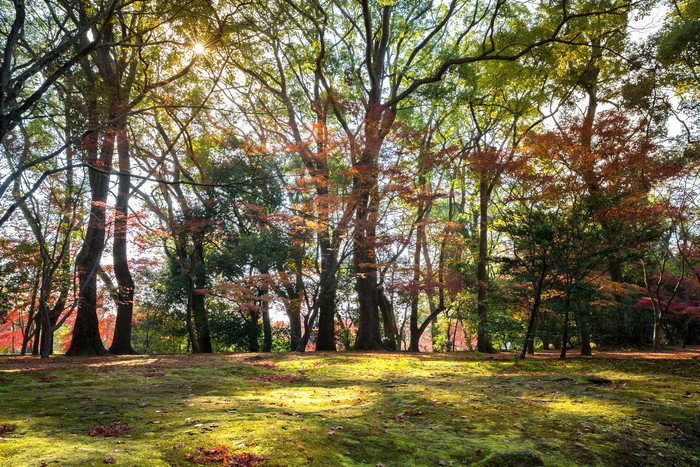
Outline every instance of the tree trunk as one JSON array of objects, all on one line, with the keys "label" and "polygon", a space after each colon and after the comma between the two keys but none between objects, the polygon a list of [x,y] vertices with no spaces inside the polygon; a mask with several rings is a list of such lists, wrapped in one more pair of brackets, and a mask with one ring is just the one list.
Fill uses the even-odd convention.
[{"label": "tree trunk", "polygon": [[[272,352],[272,329],[269,310],[269,299],[265,296],[261,303],[262,307],[263,329],[263,345],[262,352]],[[268,292],[266,288],[261,291],[263,296],[267,295]]]},{"label": "tree trunk", "polygon": [[482,173],[479,185],[480,218],[479,221],[479,257],[477,273],[477,313],[478,317],[477,334],[477,350],[483,353],[494,353],[495,351],[490,341],[489,330],[487,298],[488,282],[487,270],[488,254],[488,210],[490,199],[490,191],[485,174]]},{"label": "tree trunk", "polygon": [[36,313],[34,320],[34,328],[32,346],[32,350],[31,352],[34,357],[40,355],[41,330],[42,326],[41,325],[41,317],[40,313]]},{"label": "tree trunk", "polygon": [[117,125],[117,147],[119,167],[119,177],[116,204],[113,251],[113,258],[114,270],[118,286],[117,313],[114,332],[112,341],[109,351],[114,354],[127,355],[137,354],[131,345],[134,289],[134,282],[131,275],[128,262],[127,247],[128,206],[130,194],[130,163],[129,144],[125,119],[121,119]]},{"label": "tree trunk", "polygon": [[306,316],[304,322],[304,332],[299,340],[298,345],[295,351],[301,352],[305,352],[312,331],[313,325],[316,319],[317,314],[317,310],[315,307],[310,313],[310,315]]},{"label": "tree trunk", "polygon": [[29,342],[33,333],[33,326],[35,321],[36,303],[38,293],[39,285],[39,274],[37,273],[32,287],[31,302],[30,308],[28,313],[27,324],[25,329],[23,333],[23,337],[22,346],[20,354],[21,356],[25,356]]},{"label": "tree trunk", "polygon": [[592,356],[592,351],[590,339],[590,330],[587,316],[582,304],[583,303],[578,302],[577,305],[578,316],[577,318],[581,345],[581,349],[580,356]]},{"label": "tree trunk", "polygon": [[382,319],[384,334],[384,343],[387,350],[398,351],[397,342],[401,342],[398,338],[398,331],[392,305],[385,295],[383,286],[378,289],[378,305],[382,315]]},{"label": "tree trunk", "polygon": [[[354,167],[356,171],[353,180],[353,190],[358,198],[355,218],[356,222],[353,234],[354,250],[354,271],[356,279],[355,289],[358,295],[359,307],[359,319],[355,350],[383,350],[381,337],[378,301],[378,289],[376,247],[376,226],[379,204],[378,167],[378,158],[383,139],[379,136],[381,111],[377,104],[370,104],[370,110],[365,117],[365,129],[366,147]],[[378,94],[369,101],[379,99]]]},{"label": "tree trunk", "polygon": [[287,287],[288,299],[285,304],[285,309],[288,319],[289,319],[290,331],[291,336],[289,350],[292,351],[296,351],[301,337],[301,309],[302,301],[301,297],[297,296],[293,288]]},{"label": "tree trunk", "polygon": [[[78,303],[71,343],[66,355],[73,356],[104,355],[108,354],[101,340],[99,328],[99,320],[97,316],[97,295],[96,272],[99,265],[104,247],[106,234],[106,204],[109,186],[109,174],[90,169],[89,173],[91,193],[91,205],[87,230],[82,247],[76,259],[76,268],[78,276]],[[90,137],[86,143],[90,152],[88,162],[103,170],[111,170],[115,139],[113,130],[109,129],[103,132],[100,157],[98,161],[96,147],[91,151],[90,145],[96,145],[97,141]]]},{"label": "tree trunk", "polygon": [[658,307],[654,307],[654,316],[653,339],[653,351],[656,352],[659,350],[660,346],[661,323],[661,309]]},{"label": "tree trunk", "polygon": [[[303,250],[296,248],[294,250],[296,270],[295,275],[296,279],[294,288],[290,284],[286,286],[287,296],[288,300],[285,305],[286,312],[289,320],[291,337],[290,342],[290,351],[296,351],[299,345],[301,338],[301,311],[304,292],[304,285],[302,272],[303,262]],[[283,270],[283,265],[281,265],[280,270]]]},{"label": "tree trunk", "polygon": [[259,352],[260,350],[258,337],[259,335],[259,312],[256,310],[250,310],[250,319],[251,323],[249,335],[248,334],[249,342],[249,350],[252,352]]},{"label": "tree trunk", "polygon": [[411,352],[420,352],[419,343],[420,339],[418,323],[418,297],[415,293],[411,301],[410,322],[410,339],[408,351]]},{"label": "tree trunk", "polygon": [[319,288],[319,296],[318,331],[315,351],[336,351],[335,334],[336,294],[337,289],[336,274],[337,269],[336,264],[337,259],[335,254],[332,250],[330,240],[325,233],[319,236],[321,260],[321,274]]},{"label": "tree trunk", "polygon": [[46,270],[49,266],[45,263],[44,263],[42,275],[42,282],[39,299],[39,313],[41,317],[42,336],[40,354],[42,359],[48,358],[51,353],[53,353],[53,335],[51,319],[48,304],[51,292],[51,282],[48,278],[49,274]]},{"label": "tree trunk", "polygon": [[213,353],[205,303],[206,274],[205,270],[203,237],[196,234],[193,238],[193,257],[192,268],[189,273],[193,275],[194,289],[192,297],[192,314],[194,322],[199,350],[202,353]]},{"label": "tree trunk", "polygon": [[192,322],[192,316],[194,292],[194,281],[192,275],[188,273],[188,285],[185,323],[188,335],[188,353],[189,351],[189,345],[192,344],[192,353],[200,353],[200,351],[196,336]]},{"label": "tree trunk", "polygon": [[376,233],[376,228],[373,223],[368,192],[362,193],[356,218],[357,223],[353,237],[355,245],[354,254],[354,268],[356,279],[355,289],[358,295],[359,305],[359,318],[357,338],[354,346],[355,350],[380,350],[384,348],[381,339],[378,304],[378,292],[376,255],[374,245]]},{"label": "tree trunk", "polygon": [[530,343],[534,341],[534,324],[541,301],[542,290],[547,273],[548,265],[545,259],[542,260],[540,276],[536,285],[535,286],[535,295],[532,309],[527,331],[525,341],[523,345],[520,357],[521,359],[525,359],[527,349]]},{"label": "tree trunk", "polygon": [[541,335],[542,345],[543,350],[550,350],[550,339],[549,332],[550,334],[549,324],[547,320],[544,315],[540,314],[539,319],[539,327],[541,331]]},{"label": "tree trunk", "polygon": [[568,340],[568,326],[569,316],[570,300],[570,296],[567,292],[565,303],[565,310],[564,317],[562,342],[562,346],[560,354],[560,359],[565,359],[567,350]]},{"label": "tree trunk", "polygon": [[416,245],[413,257],[413,273],[412,282],[414,289],[411,293],[412,297],[411,301],[410,320],[409,326],[410,330],[410,341],[408,350],[411,352],[420,352],[419,343],[421,335],[419,331],[418,317],[419,299],[419,293],[417,288],[420,278],[420,254],[422,246],[421,243],[423,238],[422,231],[425,228],[420,215],[419,217],[416,236]]}]

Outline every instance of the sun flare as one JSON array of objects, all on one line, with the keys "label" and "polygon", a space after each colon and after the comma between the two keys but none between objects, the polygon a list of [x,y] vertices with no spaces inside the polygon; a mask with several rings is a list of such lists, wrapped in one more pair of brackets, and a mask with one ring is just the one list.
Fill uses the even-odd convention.
[{"label": "sun flare", "polygon": [[203,44],[199,43],[195,43],[193,47],[193,50],[195,54],[200,55],[204,53],[205,51],[205,47]]}]

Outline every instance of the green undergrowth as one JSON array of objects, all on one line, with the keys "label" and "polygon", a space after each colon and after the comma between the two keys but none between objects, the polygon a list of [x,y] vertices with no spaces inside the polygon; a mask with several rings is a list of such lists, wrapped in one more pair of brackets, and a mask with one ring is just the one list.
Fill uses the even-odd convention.
[{"label": "green undergrowth", "polygon": [[[185,456],[194,456],[196,448],[226,446],[231,453],[265,456],[262,466],[316,465],[320,466],[543,465],[700,465],[700,359],[545,359],[518,361],[509,358],[487,359],[468,354],[311,354],[104,357],[95,359],[56,357],[44,362],[33,358],[0,358],[0,466],[77,465],[131,465],[140,466],[193,465]],[[111,429],[116,436],[90,436],[90,432],[107,433]]]}]

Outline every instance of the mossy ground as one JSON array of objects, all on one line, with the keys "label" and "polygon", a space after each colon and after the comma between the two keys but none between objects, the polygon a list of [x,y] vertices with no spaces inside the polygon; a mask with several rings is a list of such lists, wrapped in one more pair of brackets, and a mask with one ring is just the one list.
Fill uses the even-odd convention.
[{"label": "mossy ground", "polygon": [[[48,361],[15,357],[0,357],[0,426],[10,427],[0,442],[0,466],[62,465],[102,465],[109,456],[120,466],[194,465],[183,458],[197,447],[227,446],[232,452],[249,452],[268,457],[263,465],[373,466],[483,465],[624,465],[700,466],[700,349],[691,349],[673,359],[650,356],[557,360],[554,356],[517,362],[508,354],[478,357],[473,354],[323,354],[231,355],[80,358],[53,357]],[[133,427],[118,437],[90,437],[88,427],[119,422]],[[592,376],[608,379],[611,383],[595,384],[586,379]]]}]

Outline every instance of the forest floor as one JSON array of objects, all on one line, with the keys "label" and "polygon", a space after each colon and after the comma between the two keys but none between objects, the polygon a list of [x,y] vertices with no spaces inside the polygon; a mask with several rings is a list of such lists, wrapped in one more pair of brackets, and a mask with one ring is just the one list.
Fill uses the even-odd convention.
[{"label": "forest floor", "polygon": [[561,362],[554,352],[540,353],[524,361],[514,360],[514,354],[478,355],[471,353],[438,354],[354,353],[171,355],[94,358],[53,357],[46,362],[32,357],[0,357],[0,466],[85,465],[186,466],[219,458],[235,466],[255,465],[268,466],[331,466],[550,465],[644,465],[685,466],[700,465],[700,347],[669,350],[655,354],[640,352],[602,352],[589,359],[574,356]]}]

